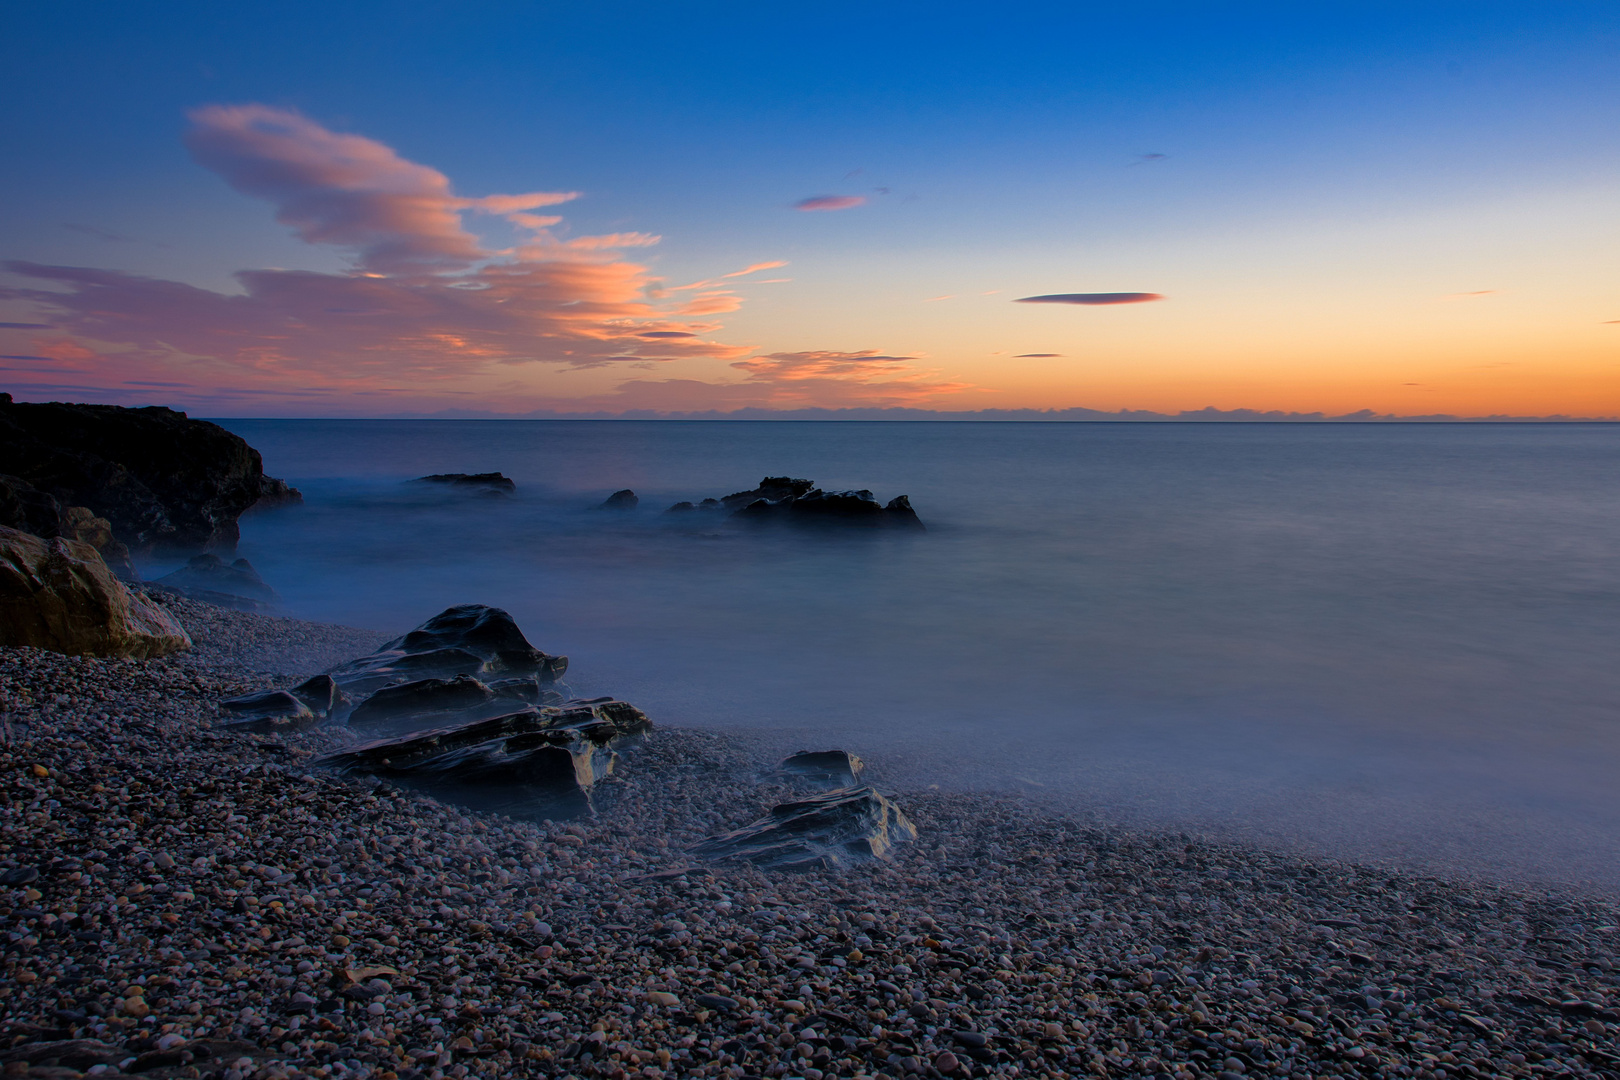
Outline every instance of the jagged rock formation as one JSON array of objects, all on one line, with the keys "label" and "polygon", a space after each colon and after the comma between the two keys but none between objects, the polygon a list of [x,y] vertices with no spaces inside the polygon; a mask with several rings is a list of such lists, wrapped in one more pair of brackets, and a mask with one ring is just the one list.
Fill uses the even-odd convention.
[{"label": "jagged rock formation", "polygon": [[112,573],[100,555],[90,544],[59,538],[45,539],[14,529],[0,527],[0,644],[36,647],[72,655],[153,658],[191,648],[189,635],[169,613],[129,589]]},{"label": "jagged rock formation", "polygon": [[528,642],[509,614],[501,609],[476,604],[451,607],[405,635],[385,644],[376,652],[334,669],[330,674],[346,694],[360,698],[391,684],[428,678],[451,679],[461,675],[491,675],[531,679],[546,687],[556,682],[567,671],[567,658],[543,653]]},{"label": "jagged rock formation", "polygon": [[17,477],[64,506],[84,506],[109,523],[116,538],[136,551],[233,549],[239,537],[238,517],[251,506],[301,501],[301,495],[283,482],[264,475],[261,456],[241,438],[212,423],[189,419],[185,413],[159,407],[132,409],[106,405],[14,402],[9,394],[0,394],[0,474]]},{"label": "jagged rock formation", "polygon": [[868,528],[926,531],[906,495],[898,496],[886,504],[879,504],[870,490],[846,491],[822,491],[811,480],[787,477],[764,477],[755,489],[731,494],[718,500],[708,499],[697,505],[687,502],[676,503],[665,513],[678,513],[730,511],[730,520],[741,523],[789,525],[799,527]]},{"label": "jagged rock formation", "polygon": [[916,840],[917,831],[898,806],[871,787],[838,790],[774,806],[767,816],[743,828],[709,838],[693,849],[697,855],[715,862],[748,862],[770,869],[801,870],[843,867],[875,859],[888,859],[896,845]]},{"label": "jagged rock formation", "polygon": [[413,479],[410,483],[442,485],[460,489],[464,489],[476,494],[495,496],[503,496],[515,493],[516,487],[514,481],[498,472],[476,474],[456,473],[434,474]]},{"label": "jagged rock formation", "polygon": [[234,718],[222,724],[223,728],[250,733],[271,733],[288,730],[304,730],[314,726],[316,718],[312,710],[295,695],[286,691],[264,691],[228,699],[220,703],[221,710]]},{"label": "jagged rock formation", "polygon": [[26,532],[44,539],[62,538],[87,543],[96,548],[110,568],[124,581],[139,581],[139,576],[134,566],[127,546],[115,538],[109,520],[97,516],[86,506],[63,506],[52,494],[39,490],[27,481],[15,476],[0,475],[0,525]]},{"label": "jagged rock formation", "polygon": [[829,790],[853,787],[864,768],[864,762],[858,756],[843,750],[816,752],[802,751],[783,760],[778,769],[779,776],[792,782]]}]

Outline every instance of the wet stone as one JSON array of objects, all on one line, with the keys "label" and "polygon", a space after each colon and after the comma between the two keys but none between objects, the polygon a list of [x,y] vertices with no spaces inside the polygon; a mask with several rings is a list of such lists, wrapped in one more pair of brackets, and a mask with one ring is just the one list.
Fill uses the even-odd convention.
[{"label": "wet stone", "polygon": [[897,805],[871,787],[832,792],[774,806],[769,815],[745,827],[707,839],[693,849],[700,857],[717,862],[748,862],[765,868],[801,870],[834,868],[889,857],[896,845],[915,841],[918,832]]},{"label": "wet stone", "polygon": [[858,756],[843,750],[816,751],[802,751],[783,760],[778,771],[783,778],[810,786],[830,790],[853,787],[865,764]]}]

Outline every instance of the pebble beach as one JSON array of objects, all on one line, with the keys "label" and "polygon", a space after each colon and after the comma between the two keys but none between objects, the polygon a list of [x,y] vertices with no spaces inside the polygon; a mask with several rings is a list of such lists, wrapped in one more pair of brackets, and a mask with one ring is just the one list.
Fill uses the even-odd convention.
[{"label": "pebble beach", "polygon": [[867,779],[899,802],[920,833],[890,860],[838,871],[782,873],[698,862],[691,849],[705,837],[746,824],[791,793],[770,776],[786,745],[771,737],[656,728],[598,788],[595,815],[561,822],[476,814],[379,782],[342,780],[314,763],[353,737],[340,729],[267,736],[220,731],[219,700],[308,675],[376,648],[386,634],[237,612],[163,595],[196,644],[190,652],[155,661],[79,659],[26,648],[0,649],[0,945],[0,1054],[7,1076],[406,1080],[476,1077],[1021,1077],[1620,1076],[1620,909],[1601,898],[1417,876],[1067,818],[1019,797],[887,786],[883,760],[869,760]]}]

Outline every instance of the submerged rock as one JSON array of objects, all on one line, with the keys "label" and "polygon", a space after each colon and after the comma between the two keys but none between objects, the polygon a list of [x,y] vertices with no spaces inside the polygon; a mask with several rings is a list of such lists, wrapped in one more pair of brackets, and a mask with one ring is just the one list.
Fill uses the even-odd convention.
[{"label": "submerged rock", "polygon": [[192,557],[184,568],[154,580],[153,584],[191,598],[226,607],[249,611],[262,611],[275,607],[279,602],[279,596],[260,576],[248,560],[240,558],[228,564],[212,553]]},{"label": "submerged rock", "polygon": [[346,775],[367,774],[431,791],[434,795],[473,807],[515,815],[589,810],[592,787],[612,770],[618,759],[617,748],[650,730],[651,722],[631,705],[610,699],[570,702],[555,708],[536,708],[370,743],[325,758],[320,762]]},{"label": "submerged rock", "polygon": [[639,499],[631,489],[624,489],[615,492],[596,508],[598,509],[611,510],[628,510],[635,509],[639,503]]},{"label": "submerged rock", "polygon": [[707,839],[693,849],[697,855],[716,862],[748,862],[770,869],[805,870],[843,867],[875,859],[888,859],[896,845],[916,840],[917,830],[896,804],[870,787],[835,791],[777,805],[767,816],[743,828]]},{"label": "submerged rock", "polygon": [[827,491],[817,488],[810,479],[766,476],[753,490],[733,493],[720,500],[708,499],[697,505],[687,502],[677,503],[666,512],[680,514],[709,509],[729,509],[731,521],[748,524],[773,524],[809,528],[865,528],[895,530],[926,531],[906,495],[897,496],[885,504],[879,503],[870,490]]},{"label": "submerged rock", "polygon": [[507,611],[475,604],[451,607],[400,638],[387,642],[376,652],[334,669],[330,674],[346,693],[362,696],[389,684],[426,678],[452,679],[459,675],[495,675],[535,679],[539,686],[553,685],[567,670],[567,658],[544,653],[530,645]]},{"label": "submerged rock", "polygon": [[456,473],[434,474],[417,478],[408,482],[420,484],[437,484],[466,490],[477,494],[499,496],[514,494],[516,489],[515,482],[498,472],[476,474]]},{"label": "submerged rock", "polygon": [[786,758],[779,766],[779,774],[787,779],[830,790],[853,787],[865,764],[858,756],[842,750],[815,752],[803,751]]},{"label": "submerged rock", "polygon": [[0,644],[37,647],[71,655],[150,658],[163,656],[192,647],[190,637],[172,616],[143,596],[130,591],[110,570],[100,554],[90,544],[59,538],[47,539],[0,526]]}]

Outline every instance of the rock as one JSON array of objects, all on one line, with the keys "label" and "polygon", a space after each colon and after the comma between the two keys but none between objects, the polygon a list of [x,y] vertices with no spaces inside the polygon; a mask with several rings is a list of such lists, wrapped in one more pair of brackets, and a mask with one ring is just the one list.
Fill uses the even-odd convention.
[{"label": "rock", "polygon": [[126,546],[114,538],[110,522],[97,516],[87,507],[61,505],[56,498],[17,477],[0,475],[0,525],[49,539],[58,537],[88,543],[99,551],[112,570],[124,581],[138,581],[139,577]]},{"label": "rock", "polygon": [[371,743],[326,757],[320,762],[344,774],[370,774],[400,784],[427,789],[440,798],[515,816],[589,810],[592,787],[612,771],[618,755],[615,748],[651,729],[651,722],[638,710],[625,703],[607,699],[524,711]]},{"label": "rock", "polygon": [[229,564],[211,553],[192,557],[184,568],[154,580],[153,584],[205,602],[246,611],[264,611],[279,604],[279,596],[263,580],[247,559],[240,558]]},{"label": "rock", "polygon": [[291,690],[291,694],[318,715],[329,716],[338,710],[345,702],[344,696],[331,676],[327,674],[321,674],[312,677]]},{"label": "rock", "polygon": [[140,577],[134,565],[128,547],[114,537],[111,524],[107,519],[98,517],[87,507],[69,506],[62,509],[60,521],[60,536],[89,544],[100,552],[104,561],[124,581],[139,581]]},{"label": "rock", "polygon": [[703,1008],[730,1013],[736,1011],[739,1007],[739,1002],[735,999],[728,996],[706,993],[696,995],[695,1001],[697,1005]]},{"label": "rock", "polygon": [[539,706],[561,705],[564,701],[563,695],[549,686],[541,686],[539,680],[531,677],[526,679],[514,679],[498,680],[487,684],[497,699]]},{"label": "rock", "polygon": [[786,758],[779,767],[779,773],[786,778],[829,790],[853,787],[859,774],[864,768],[864,762],[857,756],[842,750],[817,752],[802,751]]},{"label": "rock", "polygon": [[611,510],[633,510],[639,505],[639,499],[631,489],[624,489],[615,492],[596,508],[598,509]]},{"label": "rock", "polygon": [[763,478],[757,487],[749,491],[732,493],[719,501],[724,508],[735,511],[762,499],[773,503],[790,501],[807,494],[815,488],[812,480],[784,477],[767,477]]},{"label": "rock", "polygon": [[495,695],[489,687],[469,675],[462,674],[449,680],[433,678],[412,681],[378,689],[357,705],[349,717],[350,725],[367,725],[390,721],[412,720],[450,713],[470,712],[495,701]]},{"label": "rock", "polygon": [[46,539],[0,526],[0,644],[33,646],[72,655],[153,658],[190,648],[191,640],[176,619],[144,597],[131,592],[110,570],[98,552],[88,544],[59,538]]},{"label": "rock", "polygon": [[[95,1066],[114,1063],[126,1056],[123,1050],[108,1043],[90,1039],[73,1039],[25,1043],[0,1052],[0,1063],[9,1064],[20,1062],[35,1066],[50,1064],[83,1072]],[[9,1068],[6,1075],[12,1075]]]},{"label": "rock", "polygon": [[306,730],[314,726],[316,719],[310,708],[292,694],[284,691],[266,691],[232,698],[220,703],[220,709],[233,718],[222,723],[220,728],[241,733],[267,734]]},{"label": "rock", "polygon": [[813,869],[842,867],[876,858],[887,859],[895,845],[916,840],[917,830],[894,803],[870,787],[842,790],[776,805],[769,815],[743,828],[707,839],[693,849],[696,854],[716,862],[749,862],[770,869]]},{"label": "rock", "polygon": [[159,407],[132,409],[106,405],[14,402],[9,394],[0,394],[0,473],[18,477],[65,506],[82,506],[108,521],[118,539],[137,551],[233,549],[239,537],[239,515],[262,501],[298,502],[302,496],[281,482],[264,476],[261,456],[239,437],[212,423],[189,419],[185,413]]},{"label": "rock", "polygon": [[497,472],[475,474],[457,473],[434,474],[417,478],[410,483],[442,485],[467,490],[472,493],[489,496],[501,496],[513,494],[516,489],[514,481]]},{"label": "rock", "polygon": [[532,646],[505,610],[476,604],[451,607],[407,634],[384,644],[378,651],[332,670],[331,675],[347,694],[366,694],[391,683],[431,677],[445,679],[461,675],[497,675],[532,678],[542,687],[554,684],[567,671],[567,657],[547,655]]},{"label": "rock", "polygon": [[689,512],[694,509],[723,508],[732,511],[731,518],[740,523],[789,525],[798,527],[867,528],[895,530],[926,531],[906,495],[897,496],[886,505],[878,503],[871,491],[822,491],[808,479],[767,476],[754,489],[729,495],[720,500],[706,499],[698,508],[689,503],[677,503],[668,512]]}]

